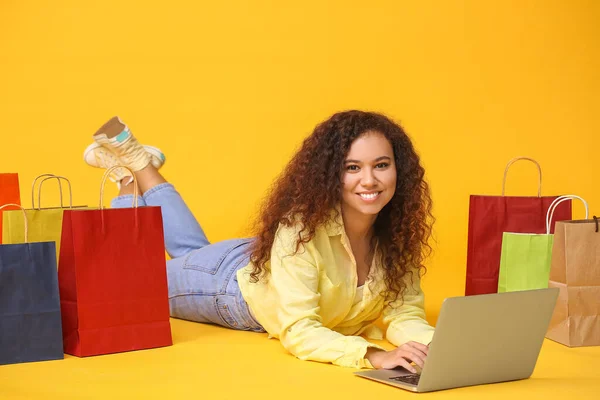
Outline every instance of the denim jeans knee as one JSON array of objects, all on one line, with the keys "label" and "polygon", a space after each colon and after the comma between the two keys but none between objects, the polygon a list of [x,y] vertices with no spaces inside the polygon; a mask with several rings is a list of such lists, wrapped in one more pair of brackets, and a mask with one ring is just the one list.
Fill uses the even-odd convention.
[{"label": "denim jeans knee", "polygon": [[211,323],[235,329],[265,332],[260,324],[253,318],[246,303],[241,294],[236,277],[236,272],[247,265],[249,261],[248,249],[254,239],[234,239],[211,244],[190,252],[187,255],[167,261],[167,269],[171,315],[175,317],[200,322]]}]

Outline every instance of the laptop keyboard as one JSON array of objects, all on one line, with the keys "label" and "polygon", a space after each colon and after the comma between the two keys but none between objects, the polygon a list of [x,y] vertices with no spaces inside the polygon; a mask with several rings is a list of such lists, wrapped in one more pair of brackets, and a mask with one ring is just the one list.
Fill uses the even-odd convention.
[{"label": "laptop keyboard", "polygon": [[408,374],[410,375],[405,375],[393,377],[390,377],[389,379],[406,383],[411,384],[416,386],[419,382],[420,376],[419,374]]}]

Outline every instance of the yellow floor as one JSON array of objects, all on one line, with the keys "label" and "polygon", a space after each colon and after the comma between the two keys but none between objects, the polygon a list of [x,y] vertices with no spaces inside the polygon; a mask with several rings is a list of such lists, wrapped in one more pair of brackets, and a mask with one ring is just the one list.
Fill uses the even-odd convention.
[{"label": "yellow floor", "polygon": [[286,353],[277,340],[268,340],[265,334],[235,331],[224,328],[172,319],[174,346],[165,348],[86,358],[66,356],[65,360],[0,366],[0,399],[205,399],[209,396],[219,399],[361,399],[412,398],[479,399],[499,398],[506,399],[600,399],[600,347],[571,348],[546,340],[532,378],[527,380],[443,391],[425,394],[415,394],[353,376],[353,370],[320,363],[300,361]]}]

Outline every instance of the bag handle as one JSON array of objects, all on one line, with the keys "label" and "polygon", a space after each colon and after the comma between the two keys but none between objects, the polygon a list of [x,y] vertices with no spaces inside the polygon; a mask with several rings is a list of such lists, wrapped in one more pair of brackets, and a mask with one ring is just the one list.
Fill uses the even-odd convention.
[{"label": "bag handle", "polygon": [[542,177],[542,173],[540,164],[535,160],[531,158],[527,157],[516,157],[509,161],[505,168],[502,187],[502,196],[505,196],[505,190],[508,171],[511,165],[516,162],[522,160],[526,160],[531,162],[535,164],[537,168],[539,174],[538,187],[538,192],[537,196],[541,198]]},{"label": "bag handle", "polygon": [[69,191],[69,207],[67,208],[73,209],[72,193],[72,189],[70,181],[66,177],[55,175],[53,176],[47,177],[42,180],[39,185],[38,196],[38,210],[42,210],[41,203],[41,198],[42,186],[45,181],[51,179],[55,179],[58,181],[60,190],[60,208],[65,208],[63,205],[63,195],[62,191],[61,180],[66,181]]},{"label": "bag handle", "polygon": [[[37,182],[40,178],[47,177],[55,177],[55,174],[51,174],[47,173],[49,174],[42,174],[38,176],[33,180],[31,190],[31,205],[32,209],[36,209],[35,207],[35,203],[34,199],[35,195],[35,186]],[[59,191],[60,195],[60,199],[61,209],[63,206],[63,200],[62,185],[60,180],[58,180]],[[38,202],[38,206],[39,208],[39,204]]]},{"label": "bag handle", "polygon": [[9,203],[11,204],[7,204],[0,206],[0,210],[6,207],[12,206],[17,207],[21,210],[24,218],[24,242],[27,243],[28,241],[28,225],[27,216],[24,208],[21,206],[17,204]]},{"label": "bag handle", "polygon": [[132,175],[134,186],[134,196],[132,205],[134,208],[138,208],[138,197],[139,189],[137,179],[133,170],[128,167],[124,166],[114,166],[107,169],[104,174],[102,178],[100,192],[100,207],[99,205],[100,210],[104,210],[103,202],[104,190],[107,178],[112,171],[118,168],[122,168],[126,169],[132,173]]},{"label": "bag handle", "polygon": [[550,235],[550,229],[552,220],[556,207],[561,203],[573,199],[577,199],[583,202],[585,209],[585,219],[588,219],[589,213],[589,208],[587,203],[584,199],[579,196],[573,195],[563,195],[565,196],[560,196],[555,199],[551,204],[547,212],[546,221],[546,233]]}]

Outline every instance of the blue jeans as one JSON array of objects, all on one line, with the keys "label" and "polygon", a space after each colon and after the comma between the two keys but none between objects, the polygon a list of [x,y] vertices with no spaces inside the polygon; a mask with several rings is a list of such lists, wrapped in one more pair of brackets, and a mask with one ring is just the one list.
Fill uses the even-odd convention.
[{"label": "blue jeans", "polygon": [[[160,206],[162,210],[163,224],[166,250],[172,259],[167,261],[167,271],[170,312],[173,317],[205,323],[211,323],[235,329],[264,332],[263,328],[253,317],[246,302],[243,298],[237,281],[236,272],[248,264],[249,260],[248,249],[253,239],[236,239],[210,244],[201,227],[179,194],[170,183],[164,183],[154,187],[138,198],[138,206]],[[133,195],[125,195],[114,198],[111,205],[114,209],[132,207]]]}]

